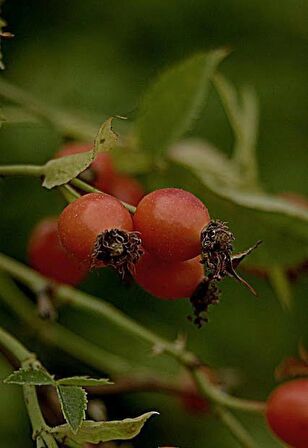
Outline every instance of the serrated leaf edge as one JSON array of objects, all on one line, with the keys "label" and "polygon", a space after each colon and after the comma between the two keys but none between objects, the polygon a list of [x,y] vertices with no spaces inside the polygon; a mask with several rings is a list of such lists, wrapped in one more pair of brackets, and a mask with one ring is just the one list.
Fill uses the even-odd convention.
[{"label": "serrated leaf edge", "polygon": [[[60,386],[56,386],[57,393],[60,403],[62,412],[64,417],[67,422],[67,423],[73,434],[77,434],[79,429],[84,421],[86,416],[85,412],[87,407],[88,400],[87,399],[87,393],[83,387],[68,385],[58,385]],[[66,388],[67,387],[75,387],[81,390],[82,390],[84,399],[83,402],[83,415],[77,428],[73,428],[68,418],[65,410],[63,405],[63,401],[61,397],[60,389],[62,388]]]}]

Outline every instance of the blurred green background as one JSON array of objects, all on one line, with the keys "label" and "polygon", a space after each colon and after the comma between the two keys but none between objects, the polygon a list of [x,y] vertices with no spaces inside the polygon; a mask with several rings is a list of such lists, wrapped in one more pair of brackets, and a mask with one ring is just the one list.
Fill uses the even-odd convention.
[{"label": "blurred green background", "polygon": [[[134,119],[142,93],[161,69],[197,51],[226,45],[235,50],[222,65],[222,70],[237,85],[249,84],[256,88],[260,107],[260,127],[258,155],[262,183],[268,192],[293,191],[308,195],[307,167],[308,163],[308,81],[308,3],[300,0],[274,2],[255,0],[248,2],[241,0],[169,0],[126,1],[72,0],[61,1],[9,0],[3,5],[3,14],[16,38],[4,43],[5,77],[23,87],[48,103],[88,118],[99,125],[107,116],[119,114]],[[267,282],[249,275],[248,279],[260,293],[256,301],[239,285],[230,281],[225,283],[221,305],[211,309],[209,324],[199,331],[185,319],[191,310],[187,301],[162,302],[147,295],[134,286],[126,289],[111,272],[93,273],[82,288],[104,298],[162,335],[174,338],[180,333],[188,335],[188,345],[213,367],[232,367],[240,372],[241,382],[234,392],[240,396],[265,399],[275,382],[272,371],[284,357],[296,354],[299,340],[307,335],[307,277],[302,277],[293,288],[295,299],[292,311],[286,315]],[[135,394],[106,400],[110,418],[132,416],[147,410],[158,410],[161,415],[148,423],[133,443],[135,447],[151,448],[168,445],[184,448],[234,448],[239,446],[214,418],[189,416],[175,399],[156,394]],[[27,179],[0,179],[1,220],[0,225],[0,250],[25,261],[27,239],[33,225],[43,216],[59,212],[65,204],[57,192],[42,191],[37,180]],[[0,131],[0,163],[41,163],[49,159],[62,143],[61,135],[45,123],[8,123]],[[159,370],[174,372],[177,367],[166,358],[153,358],[147,349],[136,340],[130,339],[106,322],[66,310],[61,315],[61,322],[94,341],[143,365],[150,365]],[[1,385],[0,433],[2,446],[13,448],[32,446],[20,390]],[[48,349],[29,336],[26,327],[15,321],[0,302],[0,322],[28,343],[29,348],[36,351],[52,372],[59,374],[92,373],[89,369],[59,352]],[[212,88],[207,106],[195,126],[193,134],[206,138],[228,154],[231,150],[232,134],[216,94]],[[262,447],[274,448],[280,446],[266,431],[261,418],[240,415]],[[0,369],[1,378],[10,370],[1,358]]]}]

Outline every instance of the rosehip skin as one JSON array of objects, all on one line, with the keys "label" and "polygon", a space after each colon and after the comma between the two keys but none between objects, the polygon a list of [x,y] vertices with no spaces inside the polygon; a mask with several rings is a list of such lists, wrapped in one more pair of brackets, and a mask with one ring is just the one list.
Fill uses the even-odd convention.
[{"label": "rosehip skin", "polygon": [[172,300],[181,298],[190,297],[204,276],[203,269],[199,257],[181,262],[174,262],[168,263],[156,258],[151,253],[145,253],[138,262],[135,267],[135,272],[134,276],[137,284],[154,296],[163,299]]},{"label": "rosehip skin", "polygon": [[36,225],[31,234],[28,246],[28,258],[31,266],[43,275],[57,282],[73,285],[76,285],[84,279],[88,271],[88,270],[65,252],[60,242],[58,234],[58,225],[56,217],[50,217],[41,221]]},{"label": "rosehip skin", "polygon": [[308,448],[308,379],[297,379],[283,384],[275,389],[270,396],[268,400],[266,414],[269,425],[273,431],[279,438],[293,447],[298,448]]},{"label": "rosehip skin", "polygon": [[144,191],[142,185],[135,179],[129,176],[123,175],[115,175],[111,184],[110,189],[110,194],[114,196],[118,199],[134,206],[137,206],[140,201],[144,195]]},{"label": "rosehip skin", "polygon": [[[91,183],[97,188],[107,193],[111,193],[110,189],[115,175],[115,171],[112,160],[111,156],[106,152],[102,152],[97,155],[95,159],[92,163],[90,167],[94,173],[94,178]],[[70,144],[65,146],[59,151],[55,155],[56,158],[75,154],[85,152],[91,150],[93,146],[90,144]]]},{"label": "rosehip skin", "polygon": [[145,196],[138,205],[134,218],[135,230],[140,232],[144,248],[152,254],[165,261],[182,261],[194,258],[200,254],[200,236],[202,229],[210,222],[210,217],[207,209],[201,201],[189,192],[180,189],[172,188],[165,188],[153,192]]},{"label": "rosehip skin", "polygon": [[64,209],[59,218],[58,225],[58,229],[61,242],[66,251],[82,262],[86,263],[90,263],[93,255],[94,246],[98,235],[107,230],[114,229],[129,231],[133,231],[133,224],[131,216],[127,210],[116,198],[104,193],[91,193],[83,196],[71,203]]}]

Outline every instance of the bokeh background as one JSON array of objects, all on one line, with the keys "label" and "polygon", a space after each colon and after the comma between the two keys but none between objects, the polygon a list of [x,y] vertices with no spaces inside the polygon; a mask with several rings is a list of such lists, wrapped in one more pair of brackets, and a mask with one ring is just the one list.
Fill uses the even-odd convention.
[{"label": "bokeh background", "polygon": [[[50,104],[86,117],[98,125],[109,115],[126,115],[132,122],[142,93],[161,69],[197,51],[228,45],[234,52],[222,65],[222,71],[237,85],[249,84],[256,88],[260,107],[260,124],[258,155],[262,183],[268,192],[294,191],[308,195],[307,167],[308,163],[308,81],[308,3],[300,0],[272,2],[261,0],[190,0],[105,1],[93,0],[38,1],[32,0],[8,0],[3,7],[3,14],[16,37],[4,43],[5,77]],[[199,331],[185,319],[190,310],[186,300],[175,303],[161,302],[140,291],[137,287],[125,288],[111,272],[93,273],[82,288],[104,298],[162,335],[173,338],[179,333],[187,334],[188,345],[212,366],[236,368],[241,380],[234,392],[240,396],[264,400],[275,383],[273,371],[284,357],[296,354],[299,340],[307,335],[307,277],[301,277],[293,287],[295,301],[291,312],[285,314],[267,281],[249,275],[249,280],[259,292],[259,299],[255,300],[238,284],[226,281],[222,303],[211,310],[209,324]],[[106,402],[110,418],[133,416],[146,410],[158,410],[160,415],[148,423],[132,444],[136,447],[177,446],[183,448],[234,448],[238,445],[213,417],[189,415],[176,399],[156,394],[135,394],[109,398]],[[1,251],[25,261],[27,239],[32,227],[41,217],[59,212],[64,204],[58,193],[43,191],[36,180],[28,179],[0,180],[0,202],[1,206],[0,243]],[[62,144],[62,136],[47,124],[22,122],[5,123],[0,131],[0,163],[44,163]],[[136,340],[130,339],[109,324],[95,318],[65,310],[61,315],[61,322],[92,340],[143,365],[149,365],[163,372],[176,371],[176,366],[166,358],[152,358],[147,348]],[[31,447],[30,431],[20,389],[0,385],[0,443],[8,448]],[[24,340],[32,350],[36,351],[52,372],[62,375],[80,373],[95,373],[62,353],[46,347],[30,336],[29,332],[0,304],[0,322]],[[212,88],[206,109],[196,124],[193,134],[209,140],[229,155],[232,145],[232,134],[217,96]],[[260,417],[241,415],[242,420],[262,446],[272,448],[280,446],[267,432]],[[10,371],[7,362],[0,358],[0,376],[4,376]]]}]

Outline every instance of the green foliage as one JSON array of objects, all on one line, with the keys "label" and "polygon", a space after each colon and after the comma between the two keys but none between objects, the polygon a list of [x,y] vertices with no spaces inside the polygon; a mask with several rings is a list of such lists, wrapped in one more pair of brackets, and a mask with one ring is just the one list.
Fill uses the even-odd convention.
[{"label": "green foliage", "polygon": [[118,138],[117,134],[113,131],[112,127],[112,123],[113,117],[111,117],[105,121],[100,127],[98,132],[95,138],[94,145],[95,153],[107,151],[111,149],[116,146],[118,139]]},{"label": "green foliage", "polygon": [[148,153],[154,159],[159,160],[165,153],[167,149],[172,143],[183,135],[191,127],[193,120],[197,118],[206,97],[209,80],[219,63],[226,55],[226,50],[216,50],[206,54],[202,53],[192,57],[165,71],[149,89],[142,102],[136,125],[136,134],[138,147]]},{"label": "green foliage", "polygon": [[3,382],[7,384],[30,385],[54,385],[55,383],[54,377],[49,374],[45,369],[40,366],[36,368],[30,367],[23,367],[9,375]]},{"label": "green foliage", "polygon": [[94,148],[86,152],[71,155],[50,160],[45,164],[43,169],[44,173],[44,180],[42,185],[46,188],[50,189],[67,183],[71,180],[76,177],[87,168],[88,168],[96,156],[98,152],[106,151],[109,150],[117,144],[117,136],[112,129],[111,125],[112,123],[112,118],[110,118],[101,125],[94,142]]},{"label": "green foliage", "polygon": [[58,385],[57,390],[58,396],[61,404],[61,408],[64,416],[70,428],[73,433],[77,433],[78,430],[82,422],[85,418],[85,411],[87,407],[87,398],[85,390],[81,387],[64,385]]},{"label": "green foliage", "polygon": [[87,168],[88,168],[94,159],[96,155],[94,149],[86,152],[78,154],[75,154],[55,159],[48,161],[44,167],[44,177],[43,186],[48,189],[54,188],[56,186],[62,185],[68,183],[72,179],[77,176]]},{"label": "green foliage", "polygon": [[234,134],[235,140],[234,154],[233,157],[240,170],[242,180],[246,189],[256,188],[258,185],[258,173],[256,155],[256,148],[258,125],[258,109],[256,95],[253,89],[247,87],[241,91],[240,99],[235,89],[229,81],[220,73],[216,73],[214,77],[214,84],[219,94]]},{"label": "green foliage", "polygon": [[85,443],[92,443],[96,444],[102,442],[106,442],[116,440],[128,440],[133,438],[138,435],[147,420],[153,415],[158,414],[157,412],[149,412],[135,418],[127,418],[123,420],[101,422],[87,421],[83,421],[76,436],[72,431],[69,425],[65,424],[65,425],[58,426],[52,429],[52,433],[60,443],[65,440],[66,445],[75,447],[78,443],[81,447]]},{"label": "green foliage", "polygon": [[57,380],[51,375],[37,362],[37,366],[31,366],[23,367],[9,375],[3,382],[7,384],[30,385],[40,386],[45,385],[51,385],[56,387],[57,392],[61,406],[62,412],[72,431],[76,433],[82,421],[85,417],[85,411],[87,407],[87,402],[86,393],[83,387],[106,385],[113,384],[107,379],[97,379],[86,376],[79,376],[64,378]]}]

